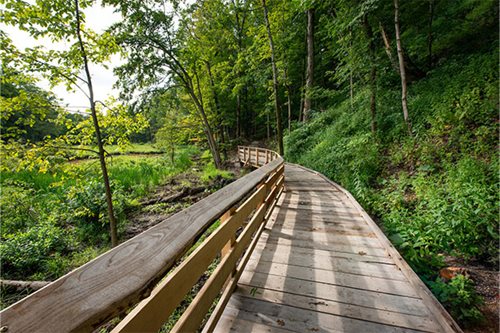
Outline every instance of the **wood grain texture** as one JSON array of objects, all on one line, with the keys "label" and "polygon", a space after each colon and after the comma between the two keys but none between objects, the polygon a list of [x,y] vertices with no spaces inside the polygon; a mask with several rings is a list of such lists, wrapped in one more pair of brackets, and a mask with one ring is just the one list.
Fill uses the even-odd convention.
[{"label": "wood grain texture", "polygon": [[238,180],[146,231],[71,272],[26,298],[5,309],[0,313],[2,325],[7,327],[9,332],[66,332],[70,331],[85,332],[93,330],[101,323],[124,311],[148,295],[159,280],[196,240],[210,224],[249,193],[284,161],[279,157],[273,161]]}]

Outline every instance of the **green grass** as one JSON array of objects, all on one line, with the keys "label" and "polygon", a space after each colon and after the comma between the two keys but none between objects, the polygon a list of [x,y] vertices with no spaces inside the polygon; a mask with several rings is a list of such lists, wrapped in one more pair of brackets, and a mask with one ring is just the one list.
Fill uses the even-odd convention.
[{"label": "green grass", "polygon": [[[77,163],[70,162],[48,173],[39,173],[35,171],[2,172],[0,180],[2,194],[0,198],[0,208],[2,212],[2,221],[0,251],[3,278],[28,280],[33,279],[44,280],[56,278],[109,248],[108,224],[105,199],[99,162],[94,159]],[[194,147],[184,147],[179,150],[173,165],[167,156],[161,155],[145,156],[112,156],[107,159],[108,171],[112,186],[115,214],[118,218],[119,230],[123,230],[126,223],[126,212],[138,204],[138,200],[159,185],[178,173],[185,172],[191,165],[191,157],[199,152]]]},{"label": "green grass", "polygon": [[[140,144],[134,143],[124,145],[113,145],[105,146],[104,148],[106,152],[112,155],[131,154],[159,154],[163,153],[163,150],[153,144],[149,143]],[[97,154],[90,151],[82,150],[77,149],[91,149],[97,151],[97,146],[77,146],[75,150],[69,150],[69,152],[78,158],[96,158]]]}]

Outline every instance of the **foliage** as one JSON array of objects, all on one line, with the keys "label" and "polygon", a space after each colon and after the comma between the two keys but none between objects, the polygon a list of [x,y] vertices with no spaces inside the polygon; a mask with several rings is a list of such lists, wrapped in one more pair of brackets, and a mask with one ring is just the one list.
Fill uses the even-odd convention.
[{"label": "foliage", "polygon": [[434,281],[428,282],[432,291],[438,299],[451,313],[453,317],[457,319],[460,324],[472,325],[480,322],[485,319],[478,308],[483,302],[482,298],[475,292],[473,281],[463,275],[460,274],[455,276],[447,283],[440,278],[438,278]]},{"label": "foliage", "polygon": [[[381,222],[408,262],[421,274],[432,275],[442,264],[442,254],[452,254],[467,259],[477,259],[496,265],[498,250],[498,156],[494,153],[498,128],[494,120],[497,114],[497,76],[489,70],[496,59],[493,53],[481,53],[461,60],[452,59],[423,80],[411,86],[410,108],[416,111],[414,119],[416,139],[405,138],[398,111],[392,107],[395,93],[389,89],[379,94],[380,125],[377,139],[369,135],[369,113],[352,111],[347,101],[325,113],[316,116],[310,123],[295,130],[287,139],[286,158],[315,169],[338,181],[355,195]],[[355,106],[362,109],[368,99],[362,91],[353,102]]]},{"label": "foliage", "polygon": [[214,163],[209,163],[202,169],[202,174],[200,178],[203,182],[209,183],[209,182],[218,179],[216,178],[231,179],[233,178],[233,174],[231,172],[223,170],[218,169],[212,164]]},{"label": "foliage", "polygon": [[[1,172],[2,195],[0,199],[0,208],[2,212],[1,242],[0,247],[2,277],[14,279],[54,279],[83,263],[91,257],[83,258],[84,254],[94,255],[108,248],[106,206],[98,166],[95,161],[90,160],[77,163],[65,164],[49,173],[41,173],[34,171]],[[125,212],[137,204],[137,200],[173,175],[185,171],[190,165],[190,159],[198,150],[191,148],[180,149],[174,165],[166,156],[154,156],[150,157],[121,156],[113,157],[109,164],[109,171],[113,180],[111,184],[114,192],[114,204],[121,229],[126,222]]]}]

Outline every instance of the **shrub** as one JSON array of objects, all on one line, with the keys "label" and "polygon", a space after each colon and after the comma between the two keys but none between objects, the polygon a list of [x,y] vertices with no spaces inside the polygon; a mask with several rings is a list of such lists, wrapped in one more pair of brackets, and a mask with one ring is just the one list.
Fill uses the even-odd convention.
[{"label": "shrub", "polygon": [[441,303],[450,311],[452,316],[461,324],[472,325],[481,321],[485,318],[477,307],[483,303],[482,299],[475,291],[473,281],[463,275],[459,274],[452,278],[448,283],[444,282],[441,278],[437,278],[434,282],[428,282],[431,289]]}]

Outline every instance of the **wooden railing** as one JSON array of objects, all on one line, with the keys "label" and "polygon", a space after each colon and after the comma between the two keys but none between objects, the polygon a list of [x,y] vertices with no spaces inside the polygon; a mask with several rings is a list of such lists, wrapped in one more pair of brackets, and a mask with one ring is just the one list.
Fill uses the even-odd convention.
[{"label": "wooden railing", "polygon": [[[220,255],[220,261],[196,296],[173,327],[172,332],[192,332],[198,330],[217,296],[221,296],[204,327],[205,333],[213,330],[234,288],[283,189],[284,179],[283,159],[277,153],[259,148],[238,147],[240,159],[249,155],[248,164],[261,167],[155,226],[66,275],[24,299],[0,312],[0,323],[2,332],[86,332],[94,330],[111,318],[124,313],[142,299],[113,330],[113,332],[157,332],[181,302],[214,260]],[[171,271],[172,266],[192,247],[201,234],[219,218],[221,223],[190,255]]]},{"label": "wooden railing", "polygon": [[244,165],[250,165],[257,168],[266,164],[280,157],[277,153],[271,150],[263,148],[255,147],[242,146],[238,146],[238,155],[240,162]]}]

